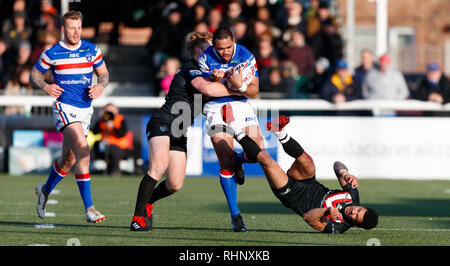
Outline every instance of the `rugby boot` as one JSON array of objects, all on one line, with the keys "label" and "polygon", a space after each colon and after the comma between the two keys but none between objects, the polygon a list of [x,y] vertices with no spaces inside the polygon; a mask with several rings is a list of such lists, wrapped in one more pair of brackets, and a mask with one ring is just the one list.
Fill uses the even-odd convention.
[{"label": "rugby boot", "polygon": [[236,216],[232,218],[232,227],[233,231],[238,232],[247,232],[247,229],[243,220],[242,216],[239,214],[236,215]]},{"label": "rugby boot", "polygon": [[92,223],[99,223],[105,221],[106,217],[96,210],[94,206],[90,206],[86,211],[85,218],[86,216],[86,221]]},{"label": "rugby boot", "polygon": [[151,227],[147,226],[146,221],[149,220],[145,217],[139,216],[133,216],[130,227],[130,231],[151,231]]},{"label": "rugby boot", "polygon": [[267,122],[265,126],[265,129],[272,132],[279,132],[283,130],[283,129],[290,121],[289,117],[284,115],[280,115],[280,116],[272,121]]},{"label": "rugby boot", "polygon": [[48,194],[44,192],[44,184],[38,184],[35,189],[35,193],[37,196],[37,200],[36,211],[38,215],[38,217],[42,219],[45,218],[45,207],[48,200]]}]

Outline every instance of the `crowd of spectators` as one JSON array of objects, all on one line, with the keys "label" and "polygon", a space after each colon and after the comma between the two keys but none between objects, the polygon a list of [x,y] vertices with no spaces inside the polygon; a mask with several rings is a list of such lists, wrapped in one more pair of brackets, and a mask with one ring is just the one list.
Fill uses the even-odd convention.
[{"label": "crowd of spectators", "polygon": [[[125,20],[133,21],[130,26],[152,26],[152,33],[147,45],[150,56],[151,76],[158,95],[162,96],[166,94],[177,67],[187,59],[185,51],[186,36],[193,31],[206,31],[213,32],[219,27],[230,27],[235,34],[236,42],[245,46],[254,54],[257,62],[260,80],[261,97],[289,98],[319,98],[335,103],[360,99],[402,99],[413,98],[425,101],[433,101],[445,104],[450,102],[450,83],[442,72],[442,68],[437,62],[431,62],[427,69],[427,73],[412,92],[405,81],[404,75],[392,66],[390,56],[386,54],[377,59],[370,50],[362,50],[361,55],[361,64],[355,68],[354,73],[350,73],[347,63],[343,59],[344,42],[341,36],[338,19],[332,15],[330,7],[331,0],[233,0],[229,1],[221,0],[210,1],[202,0],[157,0],[131,1],[127,8],[139,6],[140,10],[131,12],[125,8],[123,15]],[[30,85],[27,77],[33,64],[39,57],[42,51],[60,41],[59,8],[52,0],[31,1],[19,0],[11,0],[1,5],[0,70],[0,87],[4,94],[13,95],[37,94],[42,92],[34,91]],[[90,25],[95,18],[92,14],[86,14],[85,18],[86,25]],[[20,108],[11,108],[8,113],[24,113]],[[112,15],[116,25],[120,12],[107,13]],[[110,44],[118,44],[113,38],[107,38]]]},{"label": "crowd of spectators", "polygon": [[[59,25],[59,12],[53,5],[52,0],[33,1],[16,0],[1,2],[2,13],[0,19],[1,26],[0,39],[0,86],[3,95],[34,95],[43,93],[33,89],[29,81],[29,77],[31,69],[35,61],[38,60],[42,51],[52,46],[60,40]],[[15,114],[24,115],[24,107],[9,106],[5,108],[4,113],[8,115],[13,115]]]},{"label": "crowd of spectators", "polygon": [[[404,75],[393,67],[388,53],[376,58],[370,49],[361,50],[361,62],[351,74],[347,64],[344,60],[344,43],[340,33],[338,19],[332,15],[329,0],[286,0],[280,1],[258,0],[224,1],[186,0],[183,1],[161,1],[168,3],[161,6],[162,15],[148,44],[153,66],[154,73],[161,73],[161,69],[165,68],[165,59],[172,57],[178,58],[182,63],[187,58],[183,51],[184,38],[190,31],[208,31],[212,33],[219,27],[230,27],[235,34],[236,42],[248,48],[255,55],[259,71],[261,96],[267,98],[319,98],[335,103],[361,99],[376,99],[399,100],[412,98],[443,103],[449,102],[450,88],[447,78],[443,75],[441,66],[435,62],[431,62],[427,69],[435,69],[434,81],[430,81],[429,74],[413,88],[408,87]],[[157,85],[160,95],[164,95],[165,90],[161,85]],[[158,84],[162,78],[155,75]],[[438,94],[442,97],[432,96]]]}]

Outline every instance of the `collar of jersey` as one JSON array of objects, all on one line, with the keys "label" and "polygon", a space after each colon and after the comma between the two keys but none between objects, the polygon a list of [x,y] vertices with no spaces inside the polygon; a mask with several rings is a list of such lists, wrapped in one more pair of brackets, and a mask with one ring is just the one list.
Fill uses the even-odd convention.
[{"label": "collar of jersey", "polygon": [[82,41],[80,40],[78,44],[75,48],[70,48],[65,45],[62,39],[59,43],[62,47],[68,50],[74,51],[80,48],[81,46]]}]

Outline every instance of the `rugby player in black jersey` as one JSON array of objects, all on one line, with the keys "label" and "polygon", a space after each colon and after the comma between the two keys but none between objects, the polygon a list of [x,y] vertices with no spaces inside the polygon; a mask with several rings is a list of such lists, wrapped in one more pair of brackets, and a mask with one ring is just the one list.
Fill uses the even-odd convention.
[{"label": "rugby player in black jersey", "polygon": [[[229,96],[231,92],[221,83],[208,81],[203,77],[197,62],[204,50],[211,45],[212,34],[206,33],[194,32],[189,37],[187,48],[191,60],[183,64],[174,77],[164,104],[159,110],[152,115],[146,130],[148,141],[149,169],[140,182],[134,214],[130,227],[131,231],[150,231],[152,227],[152,214],[153,204],[158,200],[168,196],[181,189],[185,178],[187,143],[186,133],[189,126],[193,124],[194,117],[202,112],[202,94],[207,97],[214,97]],[[158,182],[167,171],[166,179],[157,186]]]},{"label": "rugby player in black jersey", "polygon": [[288,116],[282,116],[266,124],[266,129],[272,132],[279,140],[285,152],[296,159],[286,173],[275,161],[241,130],[233,126],[233,114],[230,106],[224,105],[222,113],[224,120],[229,126],[236,139],[250,158],[260,164],[263,169],[274,194],[282,203],[286,207],[300,215],[313,228],[325,233],[343,233],[353,226],[369,229],[374,228],[378,222],[378,214],[371,208],[360,206],[358,189],[358,179],[353,175],[349,174],[347,167],[341,162],[334,162],[334,171],[343,190],[331,190],[317,181],[315,175],[315,166],[313,160],[303,149],[300,144],[286,133],[283,129],[289,122]]}]

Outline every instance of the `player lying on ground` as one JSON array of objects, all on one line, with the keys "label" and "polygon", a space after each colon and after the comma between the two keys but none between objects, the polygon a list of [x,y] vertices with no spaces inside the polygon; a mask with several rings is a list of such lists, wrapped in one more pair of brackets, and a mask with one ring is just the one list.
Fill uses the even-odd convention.
[{"label": "player lying on ground", "polygon": [[274,194],[286,207],[291,209],[302,217],[313,228],[325,233],[343,233],[354,225],[366,229],[373,229],[378,224],[378,215],[375,210],[367,207],[359,206],[358,179],[353,175],[349,174],[347,167],[340,162],[334,162],[334,170],[343,190],[331,190],[318,182],[315,176],[315,166],[313,160],[303,149],[298,142],[288,135],[283,129],[289,122],[289,117],[281,116],[276,121],[266,123],[266,128],[275,134],[282,145],[285,152],[296,160],[285,173],[275,161],[241,130],[233,128],[233,114],[230,106],[224,104],[224,120],[234,132],[235,139],[240,143],[244,150],[251,159],[256,161],[261,165]]}]

